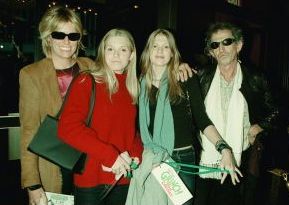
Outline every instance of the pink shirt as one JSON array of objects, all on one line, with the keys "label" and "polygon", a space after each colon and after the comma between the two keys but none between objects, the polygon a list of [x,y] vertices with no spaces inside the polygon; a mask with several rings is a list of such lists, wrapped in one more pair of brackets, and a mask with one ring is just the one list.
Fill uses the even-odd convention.
[{"label": "pink shirt", "polygon": [[56,70],[56,74],[58,82],[60,93],[63,99],[66,94],[68,88],[73,78],[79,71],[79,67],[77,63],[74,64],[74,65],[69,68],[61,70]]}]

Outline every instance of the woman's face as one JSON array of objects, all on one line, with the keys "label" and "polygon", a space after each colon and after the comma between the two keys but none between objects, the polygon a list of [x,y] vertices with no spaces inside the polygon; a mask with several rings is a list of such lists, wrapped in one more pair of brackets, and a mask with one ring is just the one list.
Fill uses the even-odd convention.
[{"label": "woman's face", "polygon": [[104,50],[105,61],[109,69],[110,69],[116,73],[122,74],[125,69],[128,65],[130,61],[132,58],[132,53],[130,48],[130,44],[129,40],[125,37],[121,36],[112,36],[107,39],[105,45],[105,52]]},{"label": "woman's face", "polygon": [[163,68],[167,67],[168,63],[169,63],[172,56],[172,54],[169,43],[167,37],[162,34],[158,34],[155,38],[150,52],[150,59],[153,68]]},{"label": "woman's face", "polygon": [[[54,37],[54,39],[52,34],[50,37],[51,55],[52,59],[56,61],[68,60],[71,59],[75,52],[76,52],[79,40],[74,40],[76,39],[70,40],[67,35],[62,39],[60,39],[56,37]],[[61,32],[66,34],[77,33],[76,29],[75,28],[72,23],[68,22],[66,23],[60,23],[58,27],[55,32]]]}]

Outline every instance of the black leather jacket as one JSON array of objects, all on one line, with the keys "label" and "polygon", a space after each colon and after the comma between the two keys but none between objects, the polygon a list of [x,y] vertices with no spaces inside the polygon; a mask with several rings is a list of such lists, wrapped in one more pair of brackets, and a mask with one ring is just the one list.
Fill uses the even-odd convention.
[{"label": "black leather jacket", "polygon": [[[243,73],[243,79],[240,90],[244,97],[248,105],[249,119],[251,124],[257,124],[264,129],[268,131],[276,127],[277,123],[278,113],[278,109],[272,97],[270,89],[266,80],[264,76],[259,72],[254,69],[247,69],[245,66],[241,65],[242,75]],[[199,75],[200,79],[201,89],[204,99],[206,95],[207,95],[216,70],[216,66],[207,68]]]}]

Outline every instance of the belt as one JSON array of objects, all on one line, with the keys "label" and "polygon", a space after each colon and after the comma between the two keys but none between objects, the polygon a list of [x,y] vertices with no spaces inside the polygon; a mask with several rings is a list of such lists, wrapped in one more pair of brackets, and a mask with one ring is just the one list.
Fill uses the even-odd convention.
[{"label": "belt", "polygon": [[173,151],[181,151],[189,149],[193,147],[194,146],[191,145],[183,147],[173,149]]}]

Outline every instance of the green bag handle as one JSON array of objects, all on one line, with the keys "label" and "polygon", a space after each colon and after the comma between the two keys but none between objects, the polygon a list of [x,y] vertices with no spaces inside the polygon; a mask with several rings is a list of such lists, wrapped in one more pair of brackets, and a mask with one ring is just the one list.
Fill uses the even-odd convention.
[{"label": "green bag handle", "polygon": [[[195,165],[191,164],[180,163],[176,162],[164,162],[172,167],[177,171],[187,174],[192,175],[198,175],[205,174],[209,173],[216,172],[230,173],[230,171],[225,169],[216,168],[204,166]],[[182,170],[182,167],[185,167],[195,169],[200,169],[200,168],[205,170],[206,171],[198,172],[188,171]]]},{"label": "green bag handle", "polygon": [[82,73],[86,73],[87,74],[86,76],[90,77],[92,81],[92,87],[90,99],[90,105],[88,114],[86,120],[86,124],[89,128],[90,127],[92,119],[92,116],[94,108],[95,101],[96,85],[94,77],[92,75],[89,70],[79,72],[76,76],[74,76],[68,88],[62,104],[61,107],[56,116],[56,119],[60,119],[59,118],[63,110],[64,106],[66,102],[71,89],[72,85],[76,80]]}]

